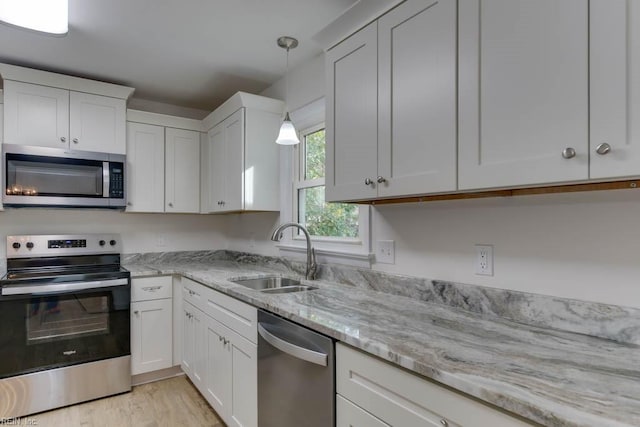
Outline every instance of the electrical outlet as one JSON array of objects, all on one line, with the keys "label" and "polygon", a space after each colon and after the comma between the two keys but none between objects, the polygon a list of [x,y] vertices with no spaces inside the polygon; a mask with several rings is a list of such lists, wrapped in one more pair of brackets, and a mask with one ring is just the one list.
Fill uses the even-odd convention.
[{"label": "electrical outlet", "polygon": [[377,243],[377,247],[376,260],[378,263],[393,264],[395,263],[395,255],[394,240],[379,240]]},{"label": "electrical outlet", "polygon": [[475,245],[476,251],[476,257],[475,274],[480,275],[493,276],[493,245]]},{"label": "electrical outlet", "polygon": [[166,236],[162,233],[158,233],[156,236],[156,246],[159,247],[164,247],[166,244]]}]

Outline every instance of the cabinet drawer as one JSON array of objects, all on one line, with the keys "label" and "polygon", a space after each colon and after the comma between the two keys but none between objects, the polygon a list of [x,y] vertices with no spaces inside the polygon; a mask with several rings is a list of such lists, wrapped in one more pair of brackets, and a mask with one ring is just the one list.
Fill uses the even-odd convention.
[{"label": "cabinet drawer", "polygon": [[390,427],[389,424],[383,422],[341,396],[337,394],[336,399],[336,427]]},{"label": "cabinet drawer", "polygon": [[172,298],[172,276],[161,276],[159,277],[133,278],[131,282],[131,302],[162,299],[167,298]]},{"label": "cabinet drawer", "polygon": [[449,426],[467,426],[490,425],[496,427],[519,427],[531,425],[430,381],[404,371],[378,359],[339,343],[336,347],[336,387],[338,393],[390,425],[408,427],[428,426],[441,427],[444,419]]},{"label": "cabinet drawer", "polygon": [[203,311],[207,314],[253,343],[257,343],[257,309],[252,306],[225,295],[219,292],[209,288],[204,288],[204,304]]},{"label": "cabinet drawer", "polygon": [[204,301],[203,292],[207,289],[205,286],[187,278],[182,277],[183,295],[183,300],[190,303],[197,308],[203,311],[204,307]]}]

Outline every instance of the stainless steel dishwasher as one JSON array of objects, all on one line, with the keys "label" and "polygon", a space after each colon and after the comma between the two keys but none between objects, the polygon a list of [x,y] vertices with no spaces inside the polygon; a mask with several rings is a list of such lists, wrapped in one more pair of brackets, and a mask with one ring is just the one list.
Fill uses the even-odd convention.
[{"label": "stainless steel dishwasher", "polygon": [[259,427],[335,427],[335,366],[334,343],[332,339],[260,309],[258,319],[258,423]]}]

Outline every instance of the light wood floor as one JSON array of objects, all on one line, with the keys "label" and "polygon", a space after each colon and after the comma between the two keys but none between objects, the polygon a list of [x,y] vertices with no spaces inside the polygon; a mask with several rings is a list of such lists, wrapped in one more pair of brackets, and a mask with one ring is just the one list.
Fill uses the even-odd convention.
[{"label": "light wood floor", "polygon": [[134,387],[132,392],[79,404],[26,417],[34,420],[38,427],[78,426],[87,427],[109,427],[113,426],[122,427],[128,426],[135,427],[185,426],[194,427],[204,426],[215,427],[223,427],[224,424],[213,410],[185,376],[181,376]]}]

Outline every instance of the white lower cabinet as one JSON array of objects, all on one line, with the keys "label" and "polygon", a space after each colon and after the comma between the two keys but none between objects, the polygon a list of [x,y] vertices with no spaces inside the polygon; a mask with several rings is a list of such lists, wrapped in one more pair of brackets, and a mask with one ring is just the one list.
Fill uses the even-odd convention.
[{"label": "white lower cabinet", "polygon": [[132,279],[131,328],[131,346],[132,376],[162,369],[169,368],[173,365],[173,307],[171,283],[172,278],[168,276],[162,277],[140,278]]},{"label": "white lower cabinet", "polygon": [[341,396],[337,394],[336,399],[336,427],[390,427],[389,424],[385,423]]},{"label": "white lower cabinet", "polygon": [[[409,373],[359,351],[338,343],[336,349],[337,427],[351,426],[356,427],[362,426],[435,427],[452,427],[465,426],[522,427],[531,425],[514,417],[450,390],[433,382]],[[346,398],[349,402],[341,401]]]},{"label": "white lower cabinet", "polygon": [[203,393],[204,385],[204,372],[206,368],[206,358],[204,342],[204,321],[205,317],[203,313],[192,305],[188,303],[184,303],[183,310],[183,346],[181,367],[198,389]]},{"label": "white lower cabinet", "polygon": [[184,307],[182,319],[184,327],[183,331],[182,368],[205,398],[228,426],[257,427],[257,359],[256,328],[257,310],[253,307],[222,294],[188,279],[182,278],[183,286]]}]

